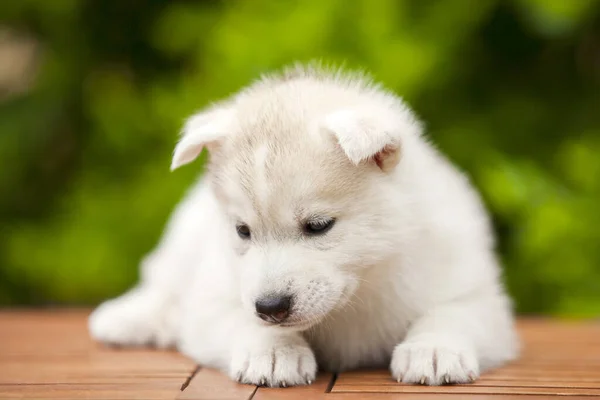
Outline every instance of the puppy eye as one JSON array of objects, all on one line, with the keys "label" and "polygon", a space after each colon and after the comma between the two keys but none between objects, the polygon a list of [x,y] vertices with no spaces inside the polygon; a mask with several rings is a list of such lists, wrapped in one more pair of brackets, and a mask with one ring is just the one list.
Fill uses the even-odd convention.
[{"label": "puppy eye", "polygon": [[335,219],[332,218],[330,219],[315,220],[307,222],[303,227],[304,233],[313,236],[320,235],[324,234],[332,228],[335,223]]},{"label": "puppy eye", "polygon": [[244,240],[250,239],[251,235],[250,228],[245,224],[239,224],[236,226],[236,230],[241,239],[246,239]]}]

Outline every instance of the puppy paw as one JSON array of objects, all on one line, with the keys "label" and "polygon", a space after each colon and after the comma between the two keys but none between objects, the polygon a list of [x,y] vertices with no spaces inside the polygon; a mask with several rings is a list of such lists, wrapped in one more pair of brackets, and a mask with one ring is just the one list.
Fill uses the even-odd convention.
[{"label": "puppy paw", "polygon": [[311,384],[315,378],[317,370],[317,364],[313,352],[302,338],[291,342],[283,342],[279,341],[268,346],[261,346],[260,344],[240,346],[234,352],[229,371],[231,377],[241,383],[275,387],[282,387]]},{"label": "puppy paw", "polygon": [[429,338],[424,340],[413,340],[409,342],[399,344],[394,350],[390,367],[393,377],[399,382],[414,384],[436,385],[473,382],[479,375],[479,367],[475,353],[467,347],[448,340],[437,340]]},{"label": "puppy paw", "polygon": [[89,318],[89,328],[91,336],[96,340],[111,345],[135,346],[154,345],[161,347],[168,347],[173,345],[174,337],[166,322],[165,314],[144,299],[127,294],[122,297],[105,302],[92,312]]}]

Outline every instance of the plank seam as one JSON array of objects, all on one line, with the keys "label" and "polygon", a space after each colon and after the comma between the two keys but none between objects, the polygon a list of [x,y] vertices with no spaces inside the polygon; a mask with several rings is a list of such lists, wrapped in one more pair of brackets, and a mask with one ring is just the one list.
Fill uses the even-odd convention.
[{"label": "plank seam", "polygon": [[248,398],[248,400],[252,400],[255,395],[257,392],[259,388],[259,386],[256,386],[255,388]]},{"label": "plank seam", "polygon": [[325,393],[330,393],[332,390],[336,382],[338,375],[338,373],[333,373],[327,387],[325,391]]},{"label": "plank seam", "polygon": [[180,389],[182,392],[188,387],[192,380],[194,378],[201,368],[200,365],[197,365],[193,371],[191,373],[186,379],[181,386]]}]

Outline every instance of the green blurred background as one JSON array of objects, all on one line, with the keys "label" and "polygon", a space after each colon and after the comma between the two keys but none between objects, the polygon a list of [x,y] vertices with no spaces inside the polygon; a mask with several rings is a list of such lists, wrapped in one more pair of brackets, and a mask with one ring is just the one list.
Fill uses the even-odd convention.
[{"label": "green blurred background", "polygon": [[210,101],[226,96],[264,72],[298,60],[320,59],[366,69],[406,99],[426,123],[430,136],[453,160],[470,174],[492,211],[509,288],[519,312],[580,317],[600,316],[600,2],[588,0],[406,0],[222,1],[8,0],[0,2],[0,305],[92,304],[123,291],[136,280],[138,260],[156,243],[168,214],[202,167],[200,162],[170,174],[169,158],[183,119]]}]

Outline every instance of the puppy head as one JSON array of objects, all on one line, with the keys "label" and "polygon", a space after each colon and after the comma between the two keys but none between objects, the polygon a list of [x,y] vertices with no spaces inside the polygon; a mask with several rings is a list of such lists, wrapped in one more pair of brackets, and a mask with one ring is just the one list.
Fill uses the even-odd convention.
[{"label": "puppy head", "polygon": [[354,76],[329,75],[309,70],[296,70],[278,77],[265,78],[224,103],[191,118],[184,129],[184,135],[175,149],[172,168],[176,168],[194,159],[206,145],[212,153],[208,171],[214,190],[229,221],[233,245],[239,261],[235,267],[239,273],[241,299],[247,311],[268,322],[298,329],[306,329],[349,300],[361,283],[361,271],[387,259],[396,252],[400,202],[398,184],[411,147],[421,131],[412,115],[398,98]]}]

